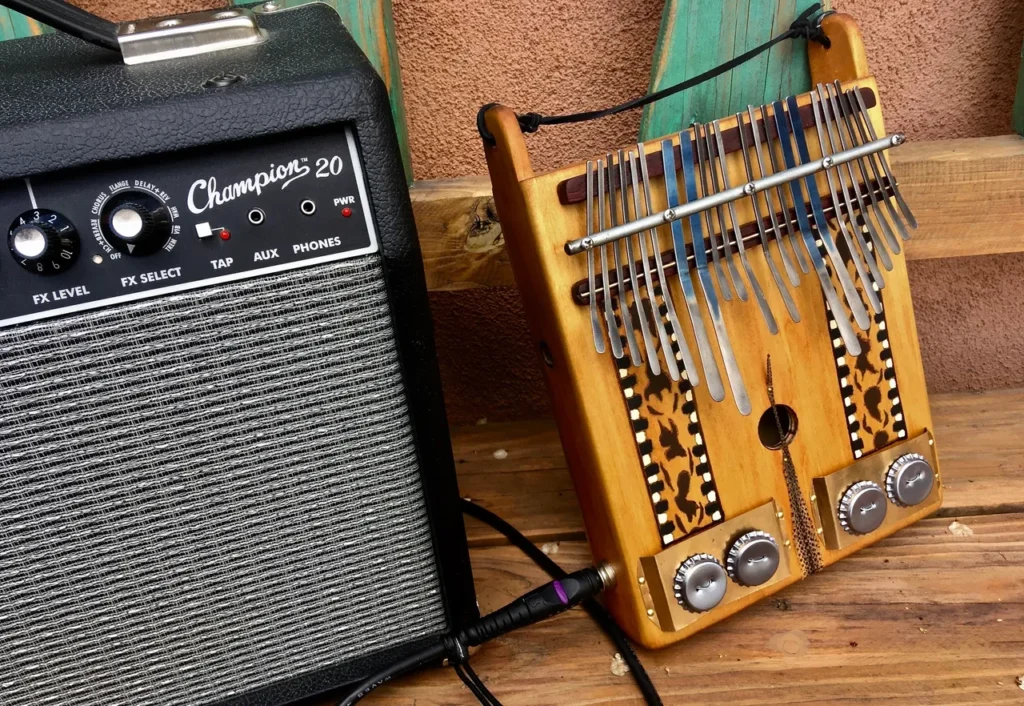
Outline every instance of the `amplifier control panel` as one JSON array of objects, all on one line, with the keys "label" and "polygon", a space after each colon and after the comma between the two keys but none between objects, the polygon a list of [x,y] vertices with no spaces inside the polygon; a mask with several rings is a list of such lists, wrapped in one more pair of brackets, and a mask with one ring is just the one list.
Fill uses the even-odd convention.
[{"label": "amplifier control panel", "polygon": [[0,327],[375,252],[379,246],[355,137],[349,130],[288,137],[110,164],[0,183],[0,229],[6,229],[6,247],[0,246]]}]

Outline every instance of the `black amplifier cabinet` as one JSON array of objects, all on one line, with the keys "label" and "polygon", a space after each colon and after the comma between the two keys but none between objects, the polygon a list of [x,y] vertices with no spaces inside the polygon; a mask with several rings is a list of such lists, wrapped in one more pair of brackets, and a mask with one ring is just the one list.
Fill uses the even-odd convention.
[{"label": "black amplifier cabinet", "polygon": [[130,67],[116,54],[59,34],[0,44],[0,481],[0,702],[8,706],[67,703],[79,705],[287,704],[340,687],[462,625],[477,615],[434,349],[422,265],[385,87],[329,6],[317,5],[254,15],[263,40],[252,46]]}]

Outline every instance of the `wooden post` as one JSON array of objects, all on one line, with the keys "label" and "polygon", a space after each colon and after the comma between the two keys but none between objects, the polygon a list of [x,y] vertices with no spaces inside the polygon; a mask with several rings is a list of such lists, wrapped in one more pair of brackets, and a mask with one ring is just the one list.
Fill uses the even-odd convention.
[{"label": "wooden post", "polygon": [[[406,122],[403,91],[394,28],[391,0],[322,0],[335,9],[340,16],[345,26],[362,49],[385,82],[390,95],[392,110],[402,154],[407,180],[412,183],[412,171]],[[312,0],[278,0],[278,4],[284,7],[292,7],[304,4]],[[244,4],[253,0],[239,0],[234,4]]]},{"label": "wooden post", "polygon": [[1013,128],[1019,134],[1024,135],[1024,48],[1022,48],[1021,55],[1021,63],[1018,81],[1016,97],[1013,114]]},{"label": "wooden post", "polygon": [[37,35],[52,31],[49,27],[4,7],[0,7],[0,41]]},{"label": "wooden post", "polygon": [[[660,33],[653,62],[650,90],[658,90],[704,72],[785,31],[794,19],[814,2],[810,0],[666,0]],[[748,104],[758,104],[808,90],[810,83],[805,41],[798,39],[780,43],[758,57],[711,81],[646,107],[641,125],[640,140],[648,140],[677,131],[695,120],[703,122],[733,114],[746,108]],[[821,5],[827,7],[831,4],[826,0]]]}]

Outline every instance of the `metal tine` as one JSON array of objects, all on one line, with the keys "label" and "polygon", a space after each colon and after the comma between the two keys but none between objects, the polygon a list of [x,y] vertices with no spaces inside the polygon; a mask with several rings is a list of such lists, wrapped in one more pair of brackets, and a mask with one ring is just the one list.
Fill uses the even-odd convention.
[{"label": "metal tine", "polygon": [[[858,291],[833,238],[823,212],[815,178],[811,175],[803,180],[806,186],[811,213],[817,227],[816,232],[833,266],[834,272],[844,292],[847,304],[858,326],[863,330],[868,330],[871,320]],[[776,101],[773,105],[780,136],[786,135],[783,141],[783,149],[788,166],[795,166],[799,163],[794,155],[789,135],[796,141],[800,162],[811,162],[798,106],[794,97],[789,97],[789,111],[782,101]],[[806,224],[809,231],[810,225],[807,218],[807,204],[800,198],[797,212],[798,218],[802,217],[801,229]],[[857,270],[859,275],[866,277],[863,273],[863,265],[859,263]],[[855,251],[851,251],[851,256],[857,263],[859,259]],[[864,278],[866,289],[870,287],[870,282]],[[789,182],[793,187],[797,182]],[[798,198],[794,193],[794,203]],[[811,243],[815,242],[812,233]]]},{"label": "metal tine", "polygon": [[[725,399],[725,389],[720,375],[689,272],[682,221],[676,220],[670,226],[677,266],[676,272],[683,294],[702,365],[710,396],[717,402]],[[717,311],[720,319],[720,308],[707,264],[706,254],[703,245],[703,235],[700,229],[700,217],[691,218],[691,225],[696,222],[696,230],[691,231],[695,265],[698,272],[698,278],[713,320]],[[672,141],[664,138],[662,144],[662,156],[665,178],[666,201],[669,208],[681,204],[678,186]],[[687,190],[694,179],[693,154],[688,132],[683,131],[680,135],[680,149],[684,180]],[[683,341],[682,329],[676,331],[676,341]],[[702,247],[695,247],[699,239]],[[645,179],[645,187],[650,185]]]},{"label": "metal tine", "polygon": [[[891,172],[886,157],[880,154],[879,159],[894,195],[900,208],[908,223],[912,228],[917,229],[918,224],[916,219],[900,193],[897,183]],[[867,133],[873,141],[877,138],[876,133],[867,112],[867,108],[864,102],[859,90],[852,91],[859,110],[858,116],[862,118],[863,124],[867,129]]]},{"label": "metal tine", "polygon": [[[753,293],[769,331],[773,335],[778,333],[778,325],[747,257],[734,202],[730,201],[727,207],[740,261],[748,280]],[[728,169],[721,129],[720,121],[716,120],[709,125],[709,143],[711,134],[714,135],[721,175],[721,184],[723,189],[727,190],[731,188],[728,176]],[[714,160],[711,160],[711,169],[713,176],[715,172]],[[717,190],[717,179],[713,179]]]},{"label": "metal tine", "polygon": [[[843,201],[846,205],[847,220],[868,265],[871,269],[871,274],[881,290],[885,288],[886,282],[876,263],[876,259],[880,260],[885,268],[892,272],[893,263],[885,247],[878,242],[876,233],[868,228],[868,238],[871,242],[870,248],[864,240],[863,230],[857,217],[858,213],[850,200],[850,189],[843,174],[843,167],[836,169],[843,194]],[[833,129],[833,122],[837,119],[835,115],[831,115],[827,99],[823,96],[819,96],[821,85],[817,93],[811,90],[811,104],[814,109],[814,119],[818,124],[818,140],[821,144],[821,154],[834,154],[842,150]],[[846,170],[853,182],[852,189],[865,224],[870,224],[867,214],[863,212],[864,204],[853,168],[847,163]],[[838,196],[834,192],[833,197],[835,204],[837,222],[842,222]],[[834,186],[829,176],[828,185]],[[872,190],[868,189],[868,193],[873,195]],[[827,148],[825,143],[827,137]]]},{"label": "metal tine", "polygon": [[[885,238],[885,242],[894,254],[899,254],[901,250],[900,242],[893,233],[888,221],[885,217],[874,189],[870,187],[870,179],[863,159],[857,159],[857,165],[863,180],[863,189],[866,193],[872,208],[870,212],[874,217],[881,229]],[[833,98],[830,84],[826,90],[833,108],[833,119],[837,126],[837,131],[842,138],[844,126],[851,147],[858,146],[863,141],[854,129],[851,117],[851,108],[844,103],[844,94],[837,89]],[[883,264],[888,263],[885,269],[891,269],[891,261],[883,247],[879,254],[883,260]],[[852,172],[852,164],[847,164],[848,170]],[[868,221],[868,215],[864,214],[864,220]],[[882,183],[879,179],[879,187],[882,188]],[[839,109],[837,114],[834,109]]]},{"label": "metal tine", "polygon": [[[663,300],[666,306],[669,321],[683,356],[688,378],[693,387],[699,384],[700,378],[693,363],[693,359],[687,346],[685,340],[668,284],[661,252],[660,241],[657,230],[652,228],[649,232],[657,271],[659,280],[662,284]],[[640,168],[644,189],[644,200],[645,216],[652,214],[653,209],[650,183],[644,147],[642,143],[638,143],[638,149]]]},{"label": "metal tine", "polygon": [[[703,214],[711,244],[712,260],[712,269],[718,282],[722,297],[726,301],[732,301],[732,283],[728,272],[722,265],[719,250],[718,241],[713,224],[710,210],[706,210]],[[696,152],[698,163],[699,180],[701,192],[706,195],[710,193],[706,187],[705,162],[702,138],[697,123],[691,125],[693,132],[693,139],[696,144]]]},{"label": "metal tine", "polygon": [[[773,279],[791,319],[795,323],[801,320],[799,312],[772,258],[769,248],[769,239],[764,227],[760,205],[756,193],[751,193],[750,198],[755,220],[762,246],[762,252]],[[749,147],[744,134],[744,114],[740,111],[736,116],[738,130],[746,177],[749,183],[755,179],[750,158],[748,151]],[[752,122],[752,127],[756,135],[757,126],[756,122]],[[779,248],[784,260],[785,254],[779,241]],[[781,234],[775,225],[777,238],[781,238]],[[720,156],[721,154],[721,137],[719,132]],[[773,214],[772,221],[774,227],[775,223]]]},{"label": "metal tine", "polygon": [[[885,243],[879,235],[873,224],[871,213],[865,203],[860,184],[853,171],[853,163],[847,162],[845,168],[850,177],[854,194],[859,207],[862,220],[869,233],[877,255],[881,258],[886,269],[891,270],[892,264],[888,254],[885,250]],[[834,140],[837,136],[836,148],[844,150],[848,148],[844,133],[840,107],[835,96],[831,92],[830,85],[826,85],[822,99],[828,101],[833,119],[826,123],[832,136],[832,124],[836,124]],[[900,250],[900,246],[886,226],[885,232],[890,248],[897,254]],[[867,173],[861,161],[857,159],[858,167],[862,176],[865,190],[870,191]]]},{"label": "metal tine", "polygon": [[[713,151],[710,132],[705,125],[694,123],[693,127],[698,140],[698,157],[701,167],[701,179],[704,196],[721,191],[712,155]],[[735,264],[723,207],[718,205],[715,209],[717,215],[724,249],[724,260],[726,264],[726,270],[731,276],[731,281],[737,295],[741,301],[747,301],[749,297],[742,278]],[[714,244],[714,229],[710,221],[710,212],[708,212],[708,226]],[[705,162],[710,173],[710,178],[705,182],[704,166]]]},{"label": "metal tine", "polygon": [[[607,252],[609,247],[617,247],[606,245],[601,246],[600,254],[603,297],[603,306],[612,354],[617,359],[622,359],[624,353],[615,318],[609,284],[610,273]],[[598,226],[600,232],[606,229],[605,215],[605,196],[606,184],[605,177],[606,169],[603,160],[597,159],[598,190]]]},{"label": "metal tine", "polygon": [[[771,189],[764,191],[765,201],[773,231],[776,235],[776,243],[785,269],[790,282],[794,287],[799,286],[800,282],[799,276],[784,247],[783,231],[776,217],[775,207],[771,199]],[[757,159],[759,173],[762,178],[767,175],[762,156],[762,147],[753,106],[747,106],[748,116],[751,123],[755,154]],[[786,237],[795,256],[797,247],[793,240],[793,234],[787,217],[784,221]],[[785,212],[785,203],[780,191],[780,211]],[[756,204],[758,202],[756,193],[753,198]],[[744,148],[745,159],[747,159],[746,152]],[[767,133],[767,122],[765,124]]]},{"label": "metal tine", "polygon": [[[836,222],[841,232],[866,289],[865,293],[875,313],[881,313],[881,303],[875,291],[875,284],[880,288],[884,286],[882,275],[857,223],[855,212],[849,198],[849,194],[841,167],[837,171],[842,193],[842,199],[837,192],[831,169],[825,171],[827,180],[832,197]],[[826,145],[826,130],[822,123],[828,124],[829,118],[827,108],[819,102],[817,94],[811,92],[813,114],[822,157],[836,153],[835,145],[829,128]],[[859,248],[871,272],[872,282],[863,276],[860,261],[856,256],[855,247]],[[844,222],[841,203],[845,203],[849,230]]]},{"label": "metal tine", "polygon": [[[741,414],[748,415],[751,411],[751,404],[729,338],[721,308],[708,268],[702,224],[699,212],[690,216],[691,241],[698,278],[718,341],[718,345],[736,405]],[[701,313],[691,283],[687,283],[687,304],[712,398],[719,402],[725,398],[725,392]],[[693,149],[687,130],[680,133],[680,149],[686,202],[697,200],[697,181],[693,159]],[[675,174],[671,142],[665,139],[663,146],[665,174]],[[665,180],[670,204],[681,204],[675,178]],[[682,224],[675,220],[672,225],[678,244],[685,256]],[[681,281],[690,279],[688,269],[683,277],[681,268],[677,268],[680,274]]]},{"label": "metal tine", "polygon": [[[632,318],[628,304],[629,280],[628,269],[623,266],[621,256],[621,241],[612,244],[618,288],[617,300],[627,343],[628,352],[632,365],[639,366],[642,362],[632,323]],[[612,227],[618,225],[616,207],[616,196],[612,168],[615,156],[609,152],[606,156],[606,170],[608,182],[608,190],[610,223]]]},{"label": "metal tine", "polygon": [[[587,250],[588,283],[590,295],[589,305],[594,342],[596,351],[601,354],[605,353],[606,349],[599,316],[597,304],[595,273],[595,260],[593,248]],[[593,234],[594,204],[594,163],[588,160],[586,164],[586,176],[587,180],[586,193],[586,232],[588,237]]]},{"label": "metal tine", "polygon": [[[840,335],[849,354],[853,356],[859,355],[862,351],[859,340],[851,325],[839,296],[833,284],[810,227],[805,208],[796,208],[799,230],[807,254],[811,262],[828,305],[832,312]],[[793,159],[791,146],[783,122],[781,113],[776,112],[773,116],[787,166],[792,166]],[[790,193],[795,204],[803,204],[802,190],[798,179],[788,182]],[[762,106],[761,110],[766,126],[768,122],[766,106]]]},{"label": "metal tine", "polygon": [[[648,297],[659,341],[664,355],[665,365],[672,380],[676,381],[680,380],[680,373],[669,335],[665,327],[658,303],[645,240],[643,234],[638,234],[639,248]],[[656,232],[652,229],[650,233],[654,250],[656,254],[656,264],[659,280],[662,285],[662,295],[671,314],[670,319],[673,325],[673,329],[680,341],[680,348],[687,371],[693,370],[693,361],[681,332],[674,320],[674,308],[670,303],[671,295],[667,286],[660,260],[660,249]],[[631,151],[628,156],[632,186],[634,215],[638,220],[641,216],[641,203],[637,164],[637,154]],[[651,370],[655,370],[653,363],[657,360],[657,356],[652,354],[650,359],[652,363]],[[646,313],[638,310],[638,314],[646,319]],[[642,143],[637,147],[642,152]],[[625,217],[629,219],[628,209]],[[648,186],[645,179],[645,191]]]},{"label": "metal tine", "polygon": [[[871,122],[866,112],[862,112],[854,105],[855,101],[860,105],[864,105],[858,89],[853,89],[840,95],[841,106],[848,117],[856,126],[862,142],[866,142],[869,138],[862,121]],[[880,201],[885,205],[887,213],[899,232],[902,240],[909,240],[910,236],[904,224],[903,220],[897,212],[886,192],[884,190]],[[876,160],[873,157],[867,161],[880,188],[884,188],[883,180],[879,172]],[[896,182],[890,182],[894,192],[898,193]],[[916,219],[911,224],[916,228]],[[874,194],[873,188],[870,193]]]},{"label": "metal tine", "polygon": [[[883,266],[888,270],[892,270],[892,263],[884,248],[874,247],[870,249],[864,239],[862,229],[858,222],[857,213],[850,199],[850,189],[847,185],[843,168],[836,168],[842,194],[842,201],[845,205],[848,223],[880,289],[885,287],[885,282],[875,263],[877,255]],[[834,116],[830,112],[830,105],[825,97],[820,95],[820,84],[818,94],[811,90],[812,104],[816,122],[818,126],[819,140],[823,155],[840,151],[839,144],[833,131]],[[834,207],[838,223],[842,226],[842,217],[839,198],[829,173],[829,184],[833,191]],[[856,188],[856,180],[847,163],[847,171],[854,182],[854,194],[859,193]],[[862,199],[859,204],[863,205]]]},{"label": "metal tine", "polygon": [[[790,243],[799,266],[804,274],[809,273],[810,269],[803,252],[796,244],[797,237],[793,228],[783,186],[779,185],[776,190],[785,227],[790,239]],[[774,147],[769,128],[769,118],[766,105],[762,105],[760,109],[761,117],[765,130],[765,142],[773,174],[781,171],[777,160]],[[755,143],[759,139],[755,131]]]},{"label": "metal tine", "polygon": [[[835,170],[838,175],[842,199],[836,189],[836,183],[831,175],[832,169],[825,169],[825,176],[828,180],[828,188],[833,198],[833,208],[836,214],[836,222],[846,238],[847,247],[852,248],[853,244],[850,240],[851,232],[871,272],[871,276],[880,289],[887,286],[872,251],[885,253],[885,248],[869,248],[864,240],[864,235],[857,219],[857,212],[850,200],[850,190],[843,175],[843,167]],[[811,108],[814,112],[814,125],[817,129],[818,139],[822,157],[835,154],[840,151],[830,122],[834,120],[828,113],[828,103],[820,99],[812,89],[811,94]],[[886,254],[882,259],[882,264],[888,269],[892,269],[892,262]],[[842,204],[846,204],[846,221],[850,226],[849,233],[843,220]],[[848,170],[853,181],[856,190],[856,180],[852,171]],[[858,201],[859,204],[863,205],[863,201]]]},{"label": "metal tine", "polygon": [[[632,293],[648,363],[654,376],[661,375],[661,369],[657,353],[649,327],[643,303],[643,293],[638,282],[635,253],[633,245],[634,235],[624,239],[626,248],[629,277]],[[626,177],[625,154],[620,148],[617,155],[620,191],[620,203],[622,211],[622,223],[630,221],[628,205],[628,191],[626,187]],[[628,310],[629,304],[625,296],[622,303]],[[614,212],[615,205],[612,204],[613,214],[613,226],[615,221]]]}]

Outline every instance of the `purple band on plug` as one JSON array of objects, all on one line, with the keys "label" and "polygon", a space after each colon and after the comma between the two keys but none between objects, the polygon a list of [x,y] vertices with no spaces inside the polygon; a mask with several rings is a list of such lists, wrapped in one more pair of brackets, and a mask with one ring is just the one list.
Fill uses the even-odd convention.
[{"label": "purple band on plug", "polygon": [[568,605],[569,601],[568,597],[562,585],[559,581],[555,581],[553,584],[557,594],[559,598],[564,605]]}]

